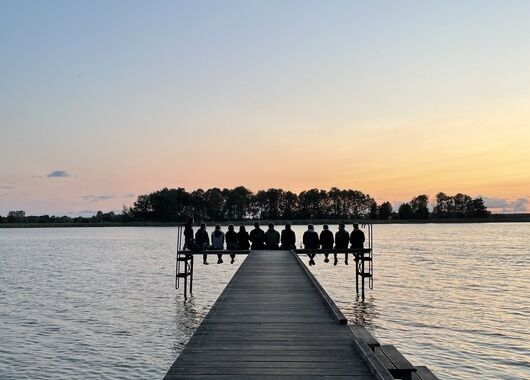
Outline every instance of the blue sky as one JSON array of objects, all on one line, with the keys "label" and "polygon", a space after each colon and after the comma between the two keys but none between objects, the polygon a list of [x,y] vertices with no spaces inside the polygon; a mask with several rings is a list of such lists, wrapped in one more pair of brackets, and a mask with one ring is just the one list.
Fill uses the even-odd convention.
[{"label": "blue sky", "polygon": [[[200,187],[245,185],[253,189],[279,187],[295,190],[335,186],[361,189],[381,200],[404,201],[419,193],[464,192],[503,201],[508,205],[530,196],[529,110],[530,92],[530,1],[372,1],[158,1],[154,2],[116,1],[0,1],[0,124],[2,147],[0,154],[0,215],[14,208],[36,213],[73,213],[89,209],[118,209],[134,200],[133,196],[167,186]],[[65,171],[67,176],[47,176],[54,171]]]}]

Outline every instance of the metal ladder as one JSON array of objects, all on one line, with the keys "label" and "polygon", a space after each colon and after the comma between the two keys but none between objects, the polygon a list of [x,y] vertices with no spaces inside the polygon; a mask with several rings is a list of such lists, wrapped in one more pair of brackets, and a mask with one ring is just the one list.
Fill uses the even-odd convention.
[{"label": "metal ladder", "polygon": [[368,278],[368,283],[369,289],[373,289],[373,282],[374,278],[373,271],[373,228],[372,224],[362,224],[361,227],[367,229],[367,237],[366,241],[368,246],[361,252],[356,252],[355,255],[356,283],[356,291],[359,295],[359,278],[361,281],[361,295],[363,300],[365,297],[365,279]]},{"label": "metal ladder", "polygon": [[192,294],[193,280],[193,255],[187,253],[183,248],[183,226],[178,226],[177,230],[176,247],[176,268],[175,289],[179,289],[181,285],[181,281],[185,282],[184,283],[184,298],[187,299],[188,289],[189,284],[189,293]]}]

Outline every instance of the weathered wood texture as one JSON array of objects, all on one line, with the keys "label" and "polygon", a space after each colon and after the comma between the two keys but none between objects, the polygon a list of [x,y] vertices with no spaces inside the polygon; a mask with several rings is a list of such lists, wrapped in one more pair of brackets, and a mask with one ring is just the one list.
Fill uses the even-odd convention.
[{"label": "weathered wood texture", "polygon": [[288,251],[252,251],[240,267],[166,375],[165,380],[190,379],[304,379],[331,378],[336,379],[375,379],[362,360],[353,343],[353,334],[347,326],[338,324],[322,298],[293,254]]}]

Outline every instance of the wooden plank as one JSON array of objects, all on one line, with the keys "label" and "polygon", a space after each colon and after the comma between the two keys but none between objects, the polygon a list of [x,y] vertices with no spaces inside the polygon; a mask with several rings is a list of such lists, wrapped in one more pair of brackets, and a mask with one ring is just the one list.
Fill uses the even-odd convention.
[{"label": "wooden plank", "polygon": [[438,376],[437,378],[427,367],[423,366],[416,366],[417,371],[416,374],[417,377],[422,380],[438,380]]},{"label": "wooden plank", "polygon": [[353,378],[359,380],[376,379],[352,344],[354,340],[353,333],[345,326],[337,324],[324,296],[307,270],[294,253],[287,251],[252,251],[242,264],[166,375],[166,380],[185,379],[282,379]]},{"label": "wooden plank", "polygon": [[392,372],[396,370],[396,368],[394,364],[387,357],[381,350],[380,347],[374,347],[374,352],[377,358],[380,362],[388,371]]},{"label": "wooden plank", "polygon": [[325,291],[310,271],[300,259],[297,254],[293,250],[293,254],[299,264],[303,269],[315,289],[322,298],[328,308],[334,317],[338,322],[340,324],[346,325],[348,323],[347,319],[334,302]]},{"label": "wooden plank", "polygon": [[372,350],[376,347],[380,346],[380,344],[377,339],[364,328],[364,326],[358,325],[350,325],[349,327],[350,329],[357,338],[361,341],[366,343]]},{"label": "wooden plank", "polygon": [[416,371],[416,368],[392,345],[384,345],[379,347],[380,349],[385,355],[393,364],[398,370],[409,371]]},{"label": "wooden plank", "polygon": [[394,378],[383,364],[378,358],[378,355],[370,349],[366,343],[357,339],[354,339],[354,346],[361,358],[365,363],[370,371],[374,376],[378,380],[393,380]]},{"label": "wooden plank", "polygon": [[405,380],[411,380],[413,372],[416,372],[416,368],[393,346],[389,345],[382,346],[373,348],[376,356],[389,372],[395,377]]}]

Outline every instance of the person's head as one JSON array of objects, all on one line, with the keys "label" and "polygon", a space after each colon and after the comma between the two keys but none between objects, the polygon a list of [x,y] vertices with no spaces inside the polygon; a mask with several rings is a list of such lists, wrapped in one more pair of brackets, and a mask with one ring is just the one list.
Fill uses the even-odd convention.
[{"label": "person's head", "polygon": [[229,232],[230,231],[234,231],[234,225],[230,224],[228,227]]},{"label": "person's head", "polygon": [[339,226],[339,230],[344,230],[345,228],[345,224],[344,223],[340,223]]},{"label": "person's head", "polygon": [[314,226],[311,224],[308,225],[308,230],[313,231],[314,230]]},{"label": "person's head", "polygon": [[189,217],[187,220],[187,221],[189,224],[193,224],[194,219],[192,218],[194,217]]},{"label": "person's head", "polygon": [[353,223],[353,227],[355,231],[356,230],[360,228],[359,227],[358,223]]},{"label": "person's head", "polygon": [[268,226],[269,229],[273,230],[274,228],[274,224],[273,223],[269,223]]},{"label": "person's head", "polygon": [[255,222],[254,225],[254,226],[257,230],[260,226],[260,223],[259,222]]},{"label": "person's head", "polygon": [[220,231],[221,229],[221,227],[218,223],[215,227],[216,232],[217,231]]},{"label": "person's head", "polygon": [[329,228],[329,226],[325,224],[324,226],[323,224],[323,229],[326,230],[330,229]]},{"label": "person's head", "polygon": [[206,224],[205,223],[201,223],[200,228],[202,229],[206,229]]},{"label": "person's head", "polygon": [[291,224],[290,223],[286,223],[285,225],[285,229],[287,230],[291,230]]},{"label": "person's head", "polygon": [[239,231],[242,232],[246,232],[245,226],[240,226]]}]

